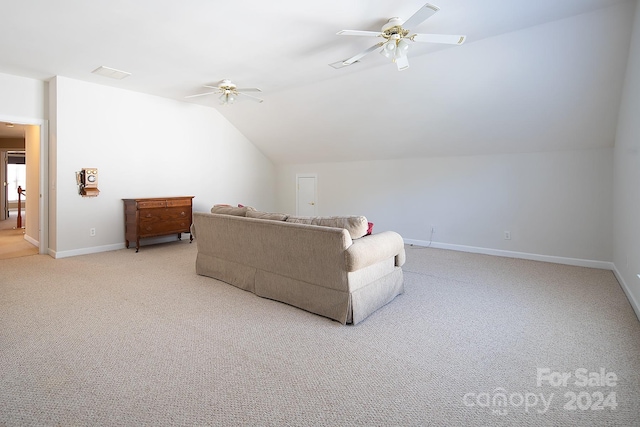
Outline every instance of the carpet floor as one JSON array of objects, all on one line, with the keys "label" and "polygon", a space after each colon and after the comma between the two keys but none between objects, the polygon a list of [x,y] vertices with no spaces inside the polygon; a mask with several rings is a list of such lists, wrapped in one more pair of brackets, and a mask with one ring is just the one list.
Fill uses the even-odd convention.
[{"label": "carpet floor", "polygon": [[30,243],[24,239],[24,228],[17,228],[17,220],[15,212],[11,212],[10,217],[5,220],[0,220],[0,259],[4,259],[27,256],[34,255],[39,253],[39,248]]},{"label": "carpet floor", "polygon": [[195,274],[196,244],[182,241],[154,246],[60,259],[41,255],[0,260],[0,425],[147,426],[235,425],[348,426],[419,425],[432,426],[640,426],[640,323],[611,271],[408,246],[404,293],[356,326],[347,326]]}]

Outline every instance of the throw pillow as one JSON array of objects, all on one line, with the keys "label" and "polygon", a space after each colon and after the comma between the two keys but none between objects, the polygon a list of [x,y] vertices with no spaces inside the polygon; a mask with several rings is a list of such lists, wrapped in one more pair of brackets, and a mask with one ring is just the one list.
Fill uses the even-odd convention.
[{"label": "throw pillow", "polygon": [[368,220],[363,216],[347,216],[343,217],[337,216],[332,217],[317,217],[313,222],[313,224],[318,225],[341,228],[346,229],[354,240],[362,237],[366,234],[368,227]]},{"label": "throw pillow", "polygon": [[238,216],[246,216],[246,212],[249,210],[256,210],[249,206],[239,207],[229,206],[231,205],[216,204],[211,208],[211,213],[216,214],[222,214]]}]

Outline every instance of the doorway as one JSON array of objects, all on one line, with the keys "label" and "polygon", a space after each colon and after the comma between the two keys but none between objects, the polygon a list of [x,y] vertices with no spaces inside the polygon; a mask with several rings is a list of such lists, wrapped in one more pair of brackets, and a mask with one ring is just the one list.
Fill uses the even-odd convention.
[{"label": "doorway", "polygon": [[[17,119],[0,116],[0,258],[10,258],[47,252],[48,242],[47,236],[48,210],[46,204],[46,175],[48,168],[43,160],[47,155],[47,129],[46,122],[41,120]],[[31,202],[27,204],[27,194],[29,193]],[[17,221],[20,213],[21,224]],[[19,196],[17,188],[22,189]]]},{"label": "doorway", "polygon": [[26,190],[26,151],[14,151],[0,150],[0,156],[2,163],[0,175],[3,185],[3,190],[0,194],[0,199],[2,207],[2,214],[0,222],[0,259],[14,258],[38,254],[39,250],[37,246],[25,240],[26,215]]},{"label": "doorway", "polygon": [[5,220],[11,217],[11,212],[20,218],[25,210],[26,196],[24,189],[26,189],[26,156],[25,151],[3,151],[1,157],[3,162],[2,173],[0,173],[0,178],[3,182],[4,191],[1,195],[0,205],[4,208],[0,220]]},{"label": "doorway", "polygon": [[296,174],[296,215],[301,216],[316,216],[317,212],[317,174]]}]

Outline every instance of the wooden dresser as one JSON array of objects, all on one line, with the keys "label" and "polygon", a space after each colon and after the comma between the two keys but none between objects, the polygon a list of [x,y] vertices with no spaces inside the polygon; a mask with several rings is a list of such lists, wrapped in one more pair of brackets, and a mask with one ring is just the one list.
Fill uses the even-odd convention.
[{"label": "wooden dresser", "polygon": [[[182,197],[150,198],[124,199],[125,227],[125,241],[127,249],[132,241],[136,241],[136,253],[140,249],[140,238],[144,238],[176,234],[181,240],[181,233],[189,233],[192,222],[192,200],[194,196],[184,196]],[[190,243],[194,236],[190,235]]]}]

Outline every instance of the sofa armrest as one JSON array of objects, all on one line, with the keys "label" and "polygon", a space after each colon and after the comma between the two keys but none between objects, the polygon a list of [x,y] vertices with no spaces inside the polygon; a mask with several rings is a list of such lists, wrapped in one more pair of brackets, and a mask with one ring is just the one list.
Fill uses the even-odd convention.
[{"label": "sofa armrest", "polygon": [[345,252],[347,271],[352,272],[374,264],[388,258],[395,257],[395,266],[402,266],[405,261],[404,241],[398,233],[391,231],[385,231],[380,233],[369,235],[353,241],[353,243]]}]

